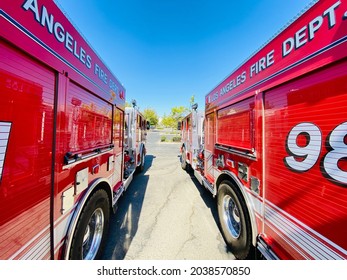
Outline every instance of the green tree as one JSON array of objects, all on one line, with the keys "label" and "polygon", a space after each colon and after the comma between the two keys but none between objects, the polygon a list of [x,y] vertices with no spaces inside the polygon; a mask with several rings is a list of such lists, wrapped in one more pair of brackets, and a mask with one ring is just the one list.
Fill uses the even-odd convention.
[{"label": "green tree", "polygon": [[175,128],[177,125],[177,123],[176,123],[174,118],[170,115],[168,116],[167,117],[165,113],[162,119],[161,124],[166,127]]},{"label": "green tree", "polygon": [[176,106],[178,107],[173,107],[171,110],[171,114],[170,114],[175,120],[177,122],[181,120],[190,112],[189,109],[183,106]]},{"label": "green tree", "polygon": [[145,109],[144,109],[142,113],[146,119],[146,120],[150,122],[150,125],[156,126],[158,124],[159,120],[159,118],[155,110],[151,108],[147,108]]},{"label": "green tree", "polygon": [[178,122],[182,120],[189,112],[189,109],[183,106],[176,106],[171,109],[171,113],[167,116],[164,114],[164,116],[162,120],[162,125],[172,128],[177,128],[177,126]]}]

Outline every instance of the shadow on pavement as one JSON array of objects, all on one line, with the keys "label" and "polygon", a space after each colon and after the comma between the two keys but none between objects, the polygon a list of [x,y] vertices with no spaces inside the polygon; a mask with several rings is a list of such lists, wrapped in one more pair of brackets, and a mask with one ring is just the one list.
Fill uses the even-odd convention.
[{"label": "shadow on pavement", "polygon": [[218,215],[217,204],[215,199],[209,190],[208,190],[203,186],[200,183],[195,177],[193,171],[188,171],[187,173],[189,174],[193,183],[194,183],[198,190],[202,199],[206,205],[210,210],[213,217],[217,226],[219,227],[219,220]]},{"label": "shadow on pavement", "polygon": [[[202,199],[206,205],[210,210],[216,224],[220,231],[222,236],[222,234],[218,214],[217,203],[216,199],[212,196],[211,192],[201,185],[194,175],[194,171],[190,169],[187,171],[182,170],[182,171],[188,173],[192,181],[195,185],[200,193],[200,195]],[[258,252],[255,247],[253,250],[249,255],[247,259],[248,260],[263,259]],[[225,242],[225,249],[224,247],[225,252],[232,252]],[[181,160],[180,163],[181,165]],[[223,236],[222,237],[224,240]]]},{"label": "shadow on pavement", "polygon": [[[187,171],[183,170],[181,171],[184,172],[188,174],[198,190],[203,201],[207,207],[210,211],[213,218],[217,226],[221,233],[221,229],[219,221],[217,205],[216,199],[213,196],[209,190],[208,190],[203,186],[199,182],[194,175],[194,171],[190,168],[189,167]],[[229,247],[228,247],[225,242],[225,246],[224,248],[225,252],[231,252]],[[179,155],[180,160],[179,162],[181,165],[181,159]],[[222,233],[221,236],[223,238]]]},{"label": "shadow on pavement", "polygon": [[[195,185],[199,192],[201,197],[206,205],[210,210],[213,217],[217,226],[219,226],[218,212],[217,207],[216,201],[213,197],[210,191],[209,191],[203,186],[199,182],[194,175],[194,171],[190,168],[189,167],[187,171],[182,169],[183,174],[185,173],[189,175],[192,181]],[[178,155],[180,166],[182,162],[182,160],[180,155]]]},{"label": "shadow on pavement", "polygon": [[155,156],[151,155],[146,155],[145,162],[144,171],[140,173],[135,173],[133,180],[123,195],[118,201],[118,205],[116,213],[111,215],[110,220],[108,239],[104,249],[104,252],[101,259],[106,260],[123,260],[127,252],[138,229],[138,223],[148,183],[149,177],[145,172],[151,168]]}]

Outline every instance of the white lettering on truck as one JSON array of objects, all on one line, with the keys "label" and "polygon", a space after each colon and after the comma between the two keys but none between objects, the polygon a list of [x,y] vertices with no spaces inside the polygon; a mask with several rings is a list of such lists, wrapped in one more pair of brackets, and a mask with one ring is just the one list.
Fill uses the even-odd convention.
[{"label": "white lettering on truck", "polygon": [[336,23],[336,18],[335,11],[342,1],[338,1],[333,5],[322,13],[324,14],[317,17],[308,23],[308,25],[301,28],[295,33],[293,37],[290,37],[283,42],[282,47],[282,56],[284,57],[290,54],[294,50],[296,50],[300,48],[310,41],[314,39],[316,33],[322,26],[325,18],[327,18],[328,24],[329,29],[333,28]]},{"label": "white lettering on truck", "polygon": [[49,14],[48,10],[43,4],[40,10],[39,8],[37,0],[26,0],[22,6],[24,10],[29,11],[29,10],[33,12],[36,21],[40,23],[43,27],[47,27],[48,32],[54,36],[58,42],[63,43],[66,49],[71,53],[82,63],[89,69],[92,67],[92,60],[91,56],[87,54],[84,48],[80,46],[80,44],[73,37],[69,32],[65,30],[64,26],[59,22],[54,20],[53,14]]}]

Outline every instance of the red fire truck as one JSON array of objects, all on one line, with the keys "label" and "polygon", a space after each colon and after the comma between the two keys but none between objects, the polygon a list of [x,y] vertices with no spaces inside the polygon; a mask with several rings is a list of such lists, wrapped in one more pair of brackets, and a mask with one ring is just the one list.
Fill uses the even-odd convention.
[{"label": "red fire truck", "polygon": [[236,258],[245,259],[257,248],[266,259],[347,259],[347,116],[347,1],[325,0],[314,4],[206,95],[205,111],[203,117],[195,110],[182,121],[182,168],[192,168],[196,177],[216,198],[221,231]]},{"label": "red fire truck", "polygon": [[[143,167],[145,151],[143,144],[137,151],[138,140],[133,151],[124,151],[125,90],[123,86],[104,64],[52,0],[2,0],[0,6],[0,174],[0,259],[95,259],[99,257],[104,243],[110,214],[120,196],[131,181],[133,170],[133,163]],[[138,117],[140,129],[144,129],[144,118]],[[127,156],[130,152],[136,160],[130,162]]]},{"label": "red fire truck", "polygon": [[133,100],[132,107],[125,107],[125,124],[124,143],[125,149],[124,164],[125,162],[124,171],[124,180],[125,178],[124,186],[126,190],[132,180],[133,176],[136,171],[141,172],[144,170],[145,159],[146,151],[146,145],[145,147],[147,133],[146,130],[149,129],[149,122],[147,122],[144,116],[140,112],[136,106],[136,102],[137,101]]}]

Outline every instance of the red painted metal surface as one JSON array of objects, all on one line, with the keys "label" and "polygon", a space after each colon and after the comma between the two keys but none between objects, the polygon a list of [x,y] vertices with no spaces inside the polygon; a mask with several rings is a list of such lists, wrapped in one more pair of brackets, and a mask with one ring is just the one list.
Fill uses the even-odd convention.
[{"label": "red painted metal surface", "polygon": [[[111,193],[122,186],[123,168],[123,125],[124,121],[125,89],[105,65],[56,5],[53,1],[42,0],[34,1],[5,0],[1,2],[0,26],[0,197],[0,259],[36,259],[65,258],[65,245],[74,215],[82,203],[86,203],[86,196],[96,181],[102,180],[110,184]],[[76,182],[82,170],[87,170],[87,182],[79,186]]]},{"label": "red painted metal surface", "polygon": [[[53,72],[4,45],[0,44],[0,85],[1,91],[0,114],[0,122],[7,122],[12,125],[7,138],[6,149],[3,154],[3,167],[0,185],[0,245],[1,259],[8,258],[16,251],[41,232],[49,229],[51,180],[52,164],[53,122],[53,106],[55,81]],[[30,217],[34,216],[35,220]]]},{"label": "red painted metal surface", "polygon": [[[347,129],[345,111],[347,107],[347,97],[346,76],[347,64],[343,62],[306,76],[291,83],[265,93],[265,119],[266,131],[265,136],[266,150],[265,155],[266,167],[266,194],[265,198],[268,203],[267,207],[273,212],[285,211],[288,218],[294,223],[301,222],[296,226],[308,232],[307,241],[316,246],[327,246],[337,251],[341,251],[342,256],[347,257],[339,248],[347,248],[347,240],[342,237],[347,235],[346,223],[347,219],[347,189],[346,140]],[[269,214],[269,218],[265,214],[265,225],[271,229],[281,226]],[[305,244],[301,246],[305,248]]]},{"label": "red painted metal surface", "polygon": [[346,74],[347,70],[347,1],[319,1],[286,28],[206,95],[204,138],[204,170],[195,169],[200,175],[199,182],[208,181],[214,189],[207,185],[213,194],[217,194],[220,181],[227,180],[239,187],[249,212],[253,240],[260,238],[266,242],[270,258],[275,257],[282,259],[347,259],[347,226],[347,120],[346,116],[347,100]]}]

